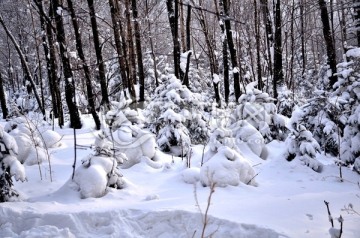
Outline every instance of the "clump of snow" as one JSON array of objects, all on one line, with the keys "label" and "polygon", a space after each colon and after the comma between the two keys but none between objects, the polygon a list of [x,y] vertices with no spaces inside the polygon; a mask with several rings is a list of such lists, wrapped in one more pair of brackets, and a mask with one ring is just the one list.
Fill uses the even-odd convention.
[{"label": "clump of snow", "polygon": [[200,168],[194,167],[190,168],[186,168],[186,169],[182,171],[181,175],[182,179],[185,183],[192,184],[196,184],[200,179]]},{"label": "clump of snow", "polygon": [[43,132],[42,133],[41,135],[47,148],[55,148],[61,146],[61,140],[62,138],[59,133],[56,132],[51,130],[47,130]]},{"label": "clump of snow", "polygon": [[241,183],[247,184],[255,186],[258,184],[255,181],[255,170],[251,166],[249,162],[238,153],[234,150],[224,146],[224,147],[219,148],[217,153],[204,164],[201,168],[200,175],[200,179],[201,183],[205,186],[210,186],[211,184],[215,184],[215,186],[224,187],[228,185],[237,186]]}]

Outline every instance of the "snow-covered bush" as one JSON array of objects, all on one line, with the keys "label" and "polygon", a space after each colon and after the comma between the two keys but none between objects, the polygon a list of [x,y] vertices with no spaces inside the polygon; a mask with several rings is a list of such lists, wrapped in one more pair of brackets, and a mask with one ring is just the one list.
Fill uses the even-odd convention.
[{"label": "snow-covered bush", "polygon": [[25,181],[26,179],[25,170],[22,164],[16,158],[18,150],[18,147],[13,137],[4,131],[0,125],[0,186],[0,202],[12,201],[17,199],[19,197],[19,193],[13,188],[13,183],[12,178],[13,176],[17,180]]},{"label": "snow-covered bush", "polygon": [[317,172],[322,172],[322,164],[316,160],[316,154],[320,152],[320,146],[317,142],[313,137],[312,133],[306,129],[303,125],[294,123],[292,125],[291,132],[285,142],[287,149],[285,157],[288,161],[292,161],[293,159],[297,159],[301,161],[305,165],[306,165],[312,169]]},{"label": "snow-covered bush", "polygon": [[108,187],[112,187],[120,189],[124,187],[125,183],[119,170],[119,165],[123,163],[125,156],[121,156],[121,155],[113,157],[113,150],[111,144],[105,139],[104,134],[100,133],[95,141],[95,153],[88,156],[82,160],[82,164],[75,172],[74,181],[78,186],[81,198],[86,198],[93,197],[97,198],[106,195]]},{"label": "snow-covered bush", "polygon": [[144,160],[148,164],[153,167],[158,167],[154,161],[157,147],[154,135],[151,133],[142,129],[142,124],[144,120],[142,116],[139,112],[128,108],[126,103],[119,103],[113,102],[114,109],[109,111],[106,115],[106,121],[108,126],[102,128],[103,131],[107,140],[114,148],[116,156],[125,156],[126,158],[122,165],[122,168],[128,168]]},{"label": "snow-covered bush", "polygon": [[287,127],[286,129],[287,118],[277,113],[277,109],[274,103],[275,99],[271,98],[268,94],[261,91],[255,88],[256,82],[246,85],[246,93],[240,96],[239,100],[239,105],[235,109],[232,115],[231,119],[231,123],[235,123],[240,120],[245,120],[259,131],[264,138],[266,143],[271,141],[275,139],[283,140],[288,132]]},{"label": "snow-covered bush", "polygon": [[161,85],[156,89],[155,94],[146,109],[145,114],[147,118],[147,125],[151,131],[157,134],[157,141],[161,150],[166,151],[170,151],[174,148],[178,149],[173,151],[179,156],[181,153],[186,154],[191,143],[196,144],[204,143],[208,138],[208,131],[207,120],[204,115],[204,105],[201,94],[193,93],[185,86],[173,75],[168,75],[166,80],[162,80],[166,83]]},{"label": "snow-covered bush", "polygon": [[224,187],[228,185],[237,186],[241,183],[247,184],[255,186],[257,185],[254,178],[255,178],[256,174],[253,168],[248,161],[244,158],[237,152],[229,147],[224,146],[219,148],[216,154],[212,157],[201,167],[200,176],[200,180],[203,186],[208,186],[211,184],[215,184],[215,186]]},{"label": "snow-covered bush", "polygon": [[30,120],[29,118],[22,117],[18,117],[13,120],[8,122],[4,127],[5,131],[12,135],[15,139],[18,146],[22,150],[19,150],[17,157],[20,162],[30,166],[32,165],[39,164],[49,159],[49,155],[46,147],[43,142],[44,141],[36,127]]},{"label": "snow-covered bush", "polygon": [[283,86],[280,88],[278,88],[278,95],[277,110],[278,114],[288,117],[288,118],[291,117],[293,108],[294,108],[294,102],[290,99],[291,94],[290,90],[287,89],[287,87]]}]

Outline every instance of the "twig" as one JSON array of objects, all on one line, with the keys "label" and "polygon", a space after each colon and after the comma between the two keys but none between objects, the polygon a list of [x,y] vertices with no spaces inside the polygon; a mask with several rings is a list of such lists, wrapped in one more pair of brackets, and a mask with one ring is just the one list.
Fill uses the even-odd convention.
[{"label": "twig", "polygon": [[203,227],[202,231],[201,238],[204,238],[205,236],[205,231],[208,224],[208,214],[211,204],[212,195],[214,194],[215,190],[216,183],[215,182],[211,182],[210,187],[210,191],[207,201],[207,205],[204,216],[203,223]]},{"label": "twig", "polygon": [[328,202],[324,200],[325,206],[326,204],[328,214],[329,220],[332,226],[333,229],[334,226],[333,219],[331,215],[331,213],[329,207],[329,202]]},{"label": "twig", "polygon": [[256,174],[245,184],[249,185],[255,177],[259,175],[259,173]]}]

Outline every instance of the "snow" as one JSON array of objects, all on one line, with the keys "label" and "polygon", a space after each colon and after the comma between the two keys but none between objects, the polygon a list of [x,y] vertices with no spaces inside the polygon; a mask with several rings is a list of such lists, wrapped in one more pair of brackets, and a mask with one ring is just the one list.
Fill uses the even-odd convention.
[{"label": "snow", "polygon": [[[323,200],[329,201],[333,217],[344,217],[343,237],[357,238],[360,231],[360,216],[340,210],[347,204],[353,204],[354,209],[359,211],[360,207],[359,175],[343,166],[343,183],[338,180],[339,167],[331,163],[324,163],[323,173],[317,173],[302,165],[298,159],[288,163],[283,156],[286,147],[283,142],[274,141],[266,145],[269,155],[267,160],[263,160],[244,146],[239,153],[227,148],[219,148],[221,150],[200,167],[204,146],[192,146],[190,169],[185,167],[185,159],[157,152],[157,156],[162,162],[162,166],[155,168],[141,162],[127,169],[120,169],[127,186],[121,189],[107,188],[103,179],[110,166],[101,159],[88,168],[82,165],[80,160],[89,156],[94,151],[89,147],[94,144],[96,133],[89,127],[77,130],[77,144],[83,146],[77,150],[76,180],[71,180],[74,154],[72,129],[55,129],[62,136],[61,145],[50,149],[53,181],[50,182],[47,163],[42,163],[40,167],[44,176],[40,179],[38,166],[25,166],[27,182],[14,182],[15,188],[26,198],[20,202],[8,202],[0,204],[0,237],[122,237],[126,238],[137,237],[200,237],[203,226],[203,216],[211,188],[200,186],[207,181],[206,168],[215,170],[214,176],[217,182],[229,185],[216,187],[211,202],[209,212],[209,223],[204,233],[208,235],[214,232],[214,237],[302,237],[306,238],[319,237],[330,237],[329,231],[331,227]],[[250,186],[245,183],[253,176],[258,186]],[[321,162],[330,159],[325,155],[318,155]],[[97,198],[93,196],[102,194],[106,187],[105,197]],[[335,228],[339,228],[339,223],[335,220]],[[92,120],[89,115],[83,120]],[[205,153],[210,148],[206,146]],[[89,179],[79,179],[83,176]],[[196,205],[195,194],[198,201]]]}]

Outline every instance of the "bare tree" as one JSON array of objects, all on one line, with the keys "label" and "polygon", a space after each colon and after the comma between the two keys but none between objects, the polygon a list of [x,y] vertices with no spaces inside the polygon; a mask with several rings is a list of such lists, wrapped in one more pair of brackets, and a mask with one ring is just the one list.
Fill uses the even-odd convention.
[{"label": "bare tree", "polygon": [[67,105],[69,110],[70,118],[70,127],[76,129],[80,129],[82,126],[78,109],[74,99],[75,99],[75,87],[73,75],[69,58],[68,59],[67,53],[65,33],[63,20],[62,18],[60,9],[62,9],[59,0],[53,0],[51,4],[52,4],[52,8],[55,19],[56,25],[56,31],[57,41],[59,42],[59,46],[61,59],[63,66],[63,72],[65,79],[65,94]]},{"label": "bare tree", "polygon": [[93,38],[96,56],[99,75],[100,84],[101,88],[102,99],[102,103],[105,107],[107,111],[108,110],[110,106],[109,96],[108,93],[106,76],[105,71],[105,64],[102,55],[102,47],[100,42],[100,38],[97,23],[95,9],[93,0],[87,0],[88,5],[89,9],[90,18],[92,31],[93,33]]},{"label": "bare tree", "polygon": [[88,100],[89,110],[93,117],[96,127],[97,130],[99,130],[101,125],[100,120],[95,108],[95,99],[94,97],[90,71],[89,67],[86,61],[83,49],[83,45],[81,37],[81,35],[79,27],[72,0],[67,0],[68,6],[70,13],[74,30],[75,35],[76,45],[77,52],[79,57],[82,62],[82,65],[84,72],[86,84],[87,94]]},{"label": "bare tree", "polygon": [[321,14],[321,19],[323,26],[323,34],[326,46],[326,50],[328,59],[328,63],[330,67],[331,72],[331,76],[329,78],[329,86],[328,84],[329,89],[333,89],[332,88],[337,81],[337,76],[335,75],[336,71],[336,54],[333,39],[331,30],[330,25],[328,12],[327,7],[325,0],[319,0],[318,3],[320,8]]}]

